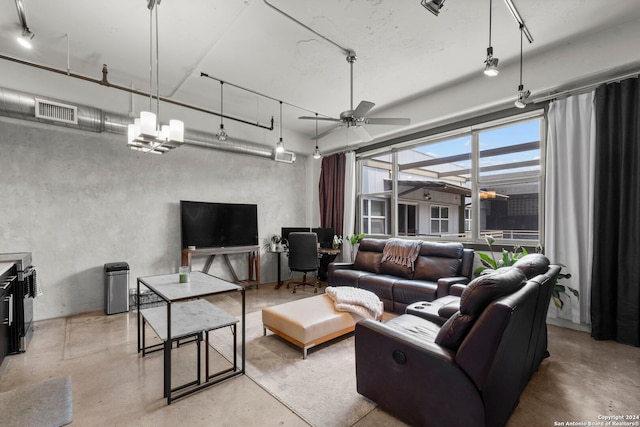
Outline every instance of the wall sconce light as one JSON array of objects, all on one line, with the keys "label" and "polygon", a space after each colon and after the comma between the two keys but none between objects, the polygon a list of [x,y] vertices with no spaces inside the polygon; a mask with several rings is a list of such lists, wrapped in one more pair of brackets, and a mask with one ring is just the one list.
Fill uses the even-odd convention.
[{"label": "wall sconce light", "polygon": [[424,199],[428,201],[431,200],[431,196],[429,192],[424,192]]}]

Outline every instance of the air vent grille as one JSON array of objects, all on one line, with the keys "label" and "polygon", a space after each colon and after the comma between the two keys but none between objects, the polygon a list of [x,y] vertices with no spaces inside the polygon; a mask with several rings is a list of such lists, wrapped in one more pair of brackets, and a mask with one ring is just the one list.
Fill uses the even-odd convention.
[{"label": "air vent grille", "polygon": [[55,121],[66,123],[76,124],[78,123],[77,112],[77,107],[46,100],[36,98],[35,113],[35,117]]}]

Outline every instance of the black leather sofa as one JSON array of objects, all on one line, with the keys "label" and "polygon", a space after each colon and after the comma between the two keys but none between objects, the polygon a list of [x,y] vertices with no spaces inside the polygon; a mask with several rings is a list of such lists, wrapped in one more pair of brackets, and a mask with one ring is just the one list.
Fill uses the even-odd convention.
[{"label": "black leather sofa", "polygon": [[528,279],[522,268],[506,267],[475,279],[465,288],[460,299],[460,309],[442,325],[412,314],[401,315],[384,323],[365,320],[356,323],[355,338],[357,388],[359,393],[379,404],[381,408],[411,425],[430,426],[504,426],[519,402],[519,396],[540,363],[546,350],[546,326],[544,322],[549,301],[546,292],[553,287],[560,271],[560,266],[550,265],[544,272]]},{"label": "black leather sofa", "polygon": [[444,243],[423,241],[412,269],[389,261],[381,262],[387,239],[363,238],[360,243],[354,263],[330,263],[328,269],[328,286],[351,286],[366,289],[374,293],[383,301],[385,311],[403,313],[409,304],[419,301],[431,301],[439,297],[448,295],[452,285],[456,284],[460,285],[467,284],[471,279],[473,267],[474,251],[466,248],[460,243]]}]

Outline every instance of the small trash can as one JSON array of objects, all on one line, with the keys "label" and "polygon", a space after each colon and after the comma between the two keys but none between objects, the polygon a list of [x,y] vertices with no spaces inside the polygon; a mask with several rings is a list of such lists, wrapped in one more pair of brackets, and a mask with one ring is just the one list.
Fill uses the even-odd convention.
[{"label": "small trash can", "polygon": [[129,311],[129,265],[125,262],[104,263],[105,300],[105,306],[104,310],[106,314],[113,314],[125,312]]}]

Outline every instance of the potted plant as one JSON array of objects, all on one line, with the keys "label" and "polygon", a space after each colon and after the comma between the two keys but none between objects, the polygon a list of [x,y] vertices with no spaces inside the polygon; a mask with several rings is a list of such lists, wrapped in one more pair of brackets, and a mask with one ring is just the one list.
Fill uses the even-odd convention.
[{"label": "potted plant", "polygon": [[[559,280],[572,278],[570,273],[563,273],[561,272],[558,277],[558,281],[556,283],[552,292],[552,300],[554,304],[558,309],[562,310],[564,306],[564,302],[561,297],[562,294],[566,295],[570,299],[572,295],[579,299],[579,291],[564,284],[559,282],[561,281]],[[563,268],[567,267],[565,265],[559,264]]]},{"label": "potted plant", "polygon": [[348,237],[348,239],[351,244],[351,249],[352,261],[354,261],[358,248],[358,246],[361,240],[365,237],[365,233],[360,233],[358,234],[352,235]]},{"label": "potted plant", "polygon": [[[502,257],[498,260],[495,259],[492,245],[495,241],[492,236],[486,234],[485,239],[492,255],[478,253],[482,266],[477,268],[474,272],[475,277],[503,267],[511,266],[517,262],[520,258],[528,254],[526,248],[519,246],[515,246],[512,252],[502,249]],[[559,281],[571,278],[571,274],[561,272],[553,289],[551,298],[554,304],[558,309],[562,310],[564,306],[564,302],[561,297],[563,294],[570,298],[572,295],[579,299],[579,291]],[[562,268],[566,268],[564,264],[559,264]]]},{"label": "potted plant", "polygon": [[343,241],[342,236],[340,235],[334,235],[332,245],[333,249],[338,249],[342,243]]},{"label": "potted plant", "polygon": [[266,244],[262,247],[265,251],[276,252],[280,250],[282,250],[282,239],[280,235],[275,234],[266,239]]},{"label": "potted plant", "polygon": [[502,267],[512,266],[514,264],[522,257],[528,254],[528,251],[523,246],[515,246],[512,252],[502,249],[502,255],[500,259],[496,261],[492,244],[496,242],[491,235],[485,235],[485,240],[489,248],[491,255],[478,252],[478,255],[482,264],[483,265],[479,267],[473,272],[476,277],[486,273],[490,271],[498,269]]}]

